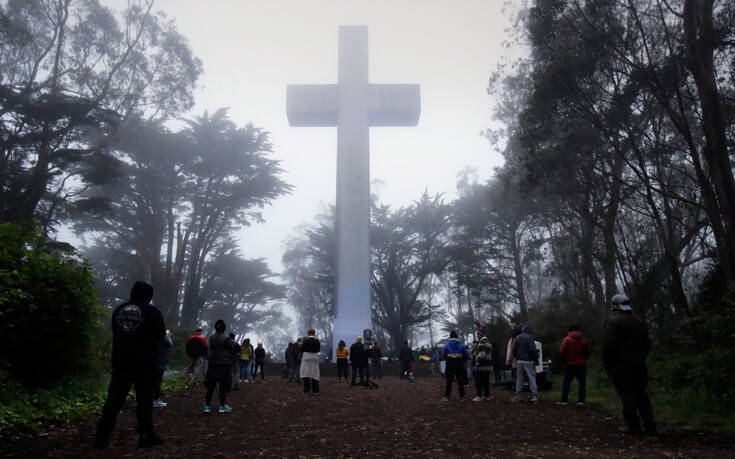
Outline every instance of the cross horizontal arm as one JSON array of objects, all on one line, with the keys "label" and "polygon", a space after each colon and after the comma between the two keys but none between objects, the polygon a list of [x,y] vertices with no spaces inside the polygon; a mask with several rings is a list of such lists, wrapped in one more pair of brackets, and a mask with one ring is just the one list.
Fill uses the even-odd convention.
[{"label": "cross horizontal arm", "polygon": [[420,114],[420,85],[416,84],[369,84],[369,121],[371,126],[417,126]]},{"label": "cross horizontal arm", "polygon": [[333,84],[296,84],[287,86],[287,115],[290,125],[299,127],[310,126],[337,126],[339,109],[339,101],[338,86]]}]

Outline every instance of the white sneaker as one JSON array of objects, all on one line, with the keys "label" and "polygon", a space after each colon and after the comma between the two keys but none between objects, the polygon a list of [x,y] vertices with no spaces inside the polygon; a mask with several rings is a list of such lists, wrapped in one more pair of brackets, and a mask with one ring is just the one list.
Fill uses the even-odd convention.
[{"label": "white sneaker", "polygon": [[485,399],[481,396],[477,396],[472,399],[473,402],[480,402],[484,400]]},{"label": "white sneaker", "polygon": [[167,403],[162,401],[159,399],[153,401],[153,407],[166,407],[167,405]]}]

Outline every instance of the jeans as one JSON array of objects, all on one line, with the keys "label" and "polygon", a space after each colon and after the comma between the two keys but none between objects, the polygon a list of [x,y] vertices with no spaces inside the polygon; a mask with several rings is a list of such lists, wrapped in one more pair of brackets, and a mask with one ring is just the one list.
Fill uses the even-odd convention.
[{"label": "jeans", "polygon": [[241,359],[239,364],[240,366],[240,378],[241,380],[245,380],[249,379],[250,375],[249,370],[250,364],[250,360],[243,360]]},{"label": "jeans", "polygon": [[532,395],[530,399],[535,399],[538,391],[536,381],[535,364],[531,361],[518,361],[517,375],[516,380],[516,397],[519,398],[524,384],[524,380],[528,381]]},{"label": "jeans", "polygon": [[585,403],[586,389],[586,365],[567,365],[564,370],[561,400],[567,403],[571,382],[576,378],[579,386],[578,393],[578,397],[577,401],[581,403]]}]

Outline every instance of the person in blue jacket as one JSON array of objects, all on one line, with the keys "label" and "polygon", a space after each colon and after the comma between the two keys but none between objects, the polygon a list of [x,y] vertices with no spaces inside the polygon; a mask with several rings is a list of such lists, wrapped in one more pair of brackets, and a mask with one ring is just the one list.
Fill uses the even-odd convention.
[{"label": "person in blue jacket", "polygon": [[451,391],[453,380],[456,374],[460,400],[465,400],[465,373],[464,364],[468,359],[469,356],[464,344],[457,339],[457,332],[452,330],[448,341],[444,347],[443,356],[446,362],[445,373],[446,379],[445,394],[441,401],[448,401]]}]

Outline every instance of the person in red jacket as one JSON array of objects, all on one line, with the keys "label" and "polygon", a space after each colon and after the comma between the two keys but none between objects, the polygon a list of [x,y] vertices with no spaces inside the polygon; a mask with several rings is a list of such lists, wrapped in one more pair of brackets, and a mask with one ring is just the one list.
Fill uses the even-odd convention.
[{"label": "person in red jacket", "polygon": [[568,336],[564,338],[561,344],[559,354],[565,363],[561,399],[554,403],[558,405],[567,405],[570,386],[572,381],[576,378],[579,386],[577,406],[584,406],[586,391],[586,362],[590,356],[589,347],[577,325],[571,325],[568,330]]}]

